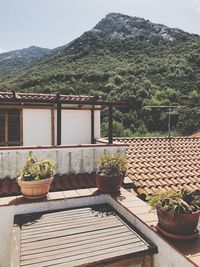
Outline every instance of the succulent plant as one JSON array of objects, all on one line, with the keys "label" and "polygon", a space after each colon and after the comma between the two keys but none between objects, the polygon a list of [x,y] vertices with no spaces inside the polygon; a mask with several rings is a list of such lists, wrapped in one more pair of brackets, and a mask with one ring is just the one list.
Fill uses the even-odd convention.
[{"label": "succulent plant", "polygon": [[27,159],[25,164],[19,174],[19,178],[20,178],[25,181],[36,181],[49,178],[50,177],[54,175],[55,175],[56,171],[55,165],[53,161],[47,159],[39,161],[34,157],[33,156],[29,156],[29,158]]}]

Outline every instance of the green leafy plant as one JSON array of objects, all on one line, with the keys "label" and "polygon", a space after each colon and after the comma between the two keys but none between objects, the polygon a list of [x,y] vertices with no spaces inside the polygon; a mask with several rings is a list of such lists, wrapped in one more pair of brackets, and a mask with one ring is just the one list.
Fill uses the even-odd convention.
[{"label": "green leafy plant", "polygon": [[98,169],[98,173],[109,176],[115,176],[124,175],[126,171],[127,161],[125,157],[119,154],[116,154],[108,153],[100,156],[100,157],[97,161]]},{"label": "green leafy plant", "polygon": [[26,162],[19,174],[19,178],[20,178],[25,181],[36,181],[46,179],[56,174],[56,168],[54,162],[50,160],[45,159],[45,160],[38,161],[35,157],[31,156],[26,160]]},{"label": "green leafy plant", "polygon": [[177,214],[190,214],[199,210],[200,208],[200,198],[195,191],[191,191],[182,189],[181,191],[176,192],[172,191],[164,192],[158,191],[152,196],[148,196],[147,199],[148,202],[153,209],[158,208],[159,208],[172,214],[172,215]]}]

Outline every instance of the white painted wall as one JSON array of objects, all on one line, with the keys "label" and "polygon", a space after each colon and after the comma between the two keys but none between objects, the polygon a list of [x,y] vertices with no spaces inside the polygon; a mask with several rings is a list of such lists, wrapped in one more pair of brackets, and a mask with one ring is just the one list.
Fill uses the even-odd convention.
[{"label": "white painted wall", "polygon": [[[62,145],[75,144],[91,144],[91,111],[89,110],[64,110],[63,108],[62,113],[62,126],[61,140]],[[100,138],[101,129],[100,120],[100,110],[95,110],[94,113],[94,138]],[[54,139],[55,145],[57,142],[57,113],[56,109],[54,114],[55,122],[55,141]]]},{"label": "white painted wall", "polygon": [[100,110],[95,110],[94,113],[94,137],[95,139],[99,139],[101,136],[101,129],[100,114]]},{"label": "white painted wall", "polygon": [[[38,146],[51,145],[51,109],[23,109],[23,146]],[[62,134],[61,132],[62,145],[73,144],[91,144],[91,110],[64,110],[63,108],[62,113]],[[95,139],[100,138],[100,110],[94,110],[94,135]],[[55,145],[57,141],[57,113],[55,110],[54,126],[55,124]]]},{"label": "white painted wall", "polygon": [[90,144],[91,142],[91,111],[89,110],[62,110],[62,131],[61,135],[62,141],[62,145],[69,144]]},{"label": "white painted wall", "polygon": [[55,162],[57,167],[57,171],[59,174],[80,173],[91,173],[95,171],[97,167],[96,162],[100,155],[107,152],[118,153],[125,155],[126,146],[97,146],[93,145],[88,147],[81,147],[73,146],[75,147],[57,148],[36,148],[31,150],[29,149],[4,150],[0,150],[0,179],[8,176],[12,178],[16,177],[20,170],[23,166],[31,151],[37,159],[51,159]]},{"label": "white painted wall", "polygon": [[23,146],[36,146],[47,145],[51,145],[51,111],[48,109],[23,109]]}]

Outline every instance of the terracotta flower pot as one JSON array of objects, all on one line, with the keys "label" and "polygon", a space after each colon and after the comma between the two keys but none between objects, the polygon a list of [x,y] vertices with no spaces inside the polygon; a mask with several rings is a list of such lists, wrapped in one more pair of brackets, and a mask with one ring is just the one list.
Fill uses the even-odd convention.
[{"label": "terracotta flower pot", "polygon": [[100,191],[106,193],[113,193],[119,191],[120,188],[123,182],[124,178],[124,176],[108,176],[101,174],[96,174],[96,185],[99,190]]},{"label": "terracotta flower pot", "polygon": [[18,183],[21,189],[21,191],[24,197],[33,199],[42,198],[46,196],[49,191],[51,183],[52,183],[53,179],[53,177],[51,177],[49,178],[37,181],[24,181],[19,178],[18,179]]},{"label": "terracotta flower pot", "polygon": [[165,211],[158,208],[157,207],[158,222],[160,227],[164,230],[171,233],[179,235],[189,235],[194,234],[195,230],[196,231],[200,214],[200,210],[191,214],[175,214],[173,215],[168,212]]}]

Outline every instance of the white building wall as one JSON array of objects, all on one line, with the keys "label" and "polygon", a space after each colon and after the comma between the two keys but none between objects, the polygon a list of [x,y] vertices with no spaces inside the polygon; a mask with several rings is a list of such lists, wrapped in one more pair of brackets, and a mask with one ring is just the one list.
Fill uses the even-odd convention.
[{"label": "white building wall", "polygon": [[47,145],[51,145],[51,110],[49,109],[23,109],[23,146],[36,146]]},{"label": "white building wall", "polygon": [[101,136],[101,129],[100,114],[100,110],[95,110],[94,113],[94,137],[95,139],[99,139]]},{"label": "white building wall", "polygon": [[[90,144],[91,142],[91,111],[89,110],[62,110],[61,120],[62,120],[61,140],[62,145],[73,144]],[[57,128],[56,115],[58,114],[55,114],[55,143],[56,145]]]},{"label": "white building wall", "polygon": [[[51,125],[51,109],[23,109],[23,146],[39,146],[50,145],[52,144],[51,135],[52,126]],[[61,135],[62,145],[73,144],[91,144],[91,110],[68,110],[62,109],[62,131]],[[94,138],[96,139],[100,138],[100,110],[94,110]],[[54,135],[55,139],[54,142],[56,146],[57,140],[57,112],[55,109],[54,116],[54,126],[55,130]]]},{"label": "white building wall", "polygon": [[[90,144],[91,142],[91,111],[89,110],[62,110],[62,145],[71,144]],[[95,110],[94,113],[94,137],[95,139],[100,138],[100,110]]]}]

